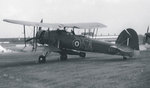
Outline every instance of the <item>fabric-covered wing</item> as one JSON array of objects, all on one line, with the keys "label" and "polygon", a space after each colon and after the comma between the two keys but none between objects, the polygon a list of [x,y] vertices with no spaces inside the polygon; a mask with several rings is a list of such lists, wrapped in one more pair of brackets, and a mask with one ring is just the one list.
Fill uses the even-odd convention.
[{"label": "fabric-covered wing", "polygon": [[3,21],[11,23],[23,25],[30,26],[44,27],[53,28],[61,28],[66,27],[71,28],[76,27],[80,29],[89,29],[96,28],[100,28],[107,27],[103,24],[99,23],[94,22],[96,23],[76,23],[68,24],[54,23],[46,23],[34,22],[22,21],[16,20],[4,19]]},{"label": "fabric-covered wing", "polygon": [[97,22],[93,23],[77,23],[67,24],[63,24],[64,26],[69,27],[71,28],[76,27],[80,29],[87,29],[100,28],[106,27],[106,25],[99,23],[95,23]]},{"label": "fabric-covered wing", "polygon": [[11,23],[23,25],[30,26],[42,27],[55,28],[59,28],[64,26],[62,24],[54,23],[53,24],[45,23],[34,22],[22,21],[16,20],[4,19],[3,21]]}]

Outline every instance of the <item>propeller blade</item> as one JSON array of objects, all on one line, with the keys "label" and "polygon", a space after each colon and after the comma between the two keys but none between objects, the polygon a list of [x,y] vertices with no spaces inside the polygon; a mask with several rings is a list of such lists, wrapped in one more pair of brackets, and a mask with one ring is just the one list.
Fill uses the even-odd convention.
[{"label": "propeller blade", "polygon": [[148,37],[146,34],[145,43],[147,43]]},{"label": "propeller blade", "polygon": [[28,42],[36,38],[34,37],[35,38],[30,38],[25,41],[26,42]]},{"label": "propeller blade", "polygon": [[149,27],[148,25],[147,32],[148,34],[149,31]]},{"label": "propeller blade", "polygon": [[[43,19],[41,19],[40,23],[43,23]],[[39,30],[43,29],[41,28],[43,27],[39,27]]]}]

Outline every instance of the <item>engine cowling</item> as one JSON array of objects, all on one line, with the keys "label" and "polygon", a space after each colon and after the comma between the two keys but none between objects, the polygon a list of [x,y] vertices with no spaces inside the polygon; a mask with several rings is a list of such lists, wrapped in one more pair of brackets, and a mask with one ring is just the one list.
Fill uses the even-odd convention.
[{"label": "engine cowling", "polygon": [[46,31],[45,30],[41,30],[36,33],[37,42],[41,44],[42,44],[46,43],[44,41],[44,36]]}]

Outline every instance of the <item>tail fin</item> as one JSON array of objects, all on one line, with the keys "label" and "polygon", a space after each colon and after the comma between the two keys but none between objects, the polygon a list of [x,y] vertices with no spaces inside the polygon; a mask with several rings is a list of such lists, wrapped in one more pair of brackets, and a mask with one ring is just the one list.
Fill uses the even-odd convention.
[{"label": "tail fin", "polygon": [[139,50],[139,41],[138,36],[135,30],[134,30],[130,28],[127,29],[122,31],[118,37],[116,41],[116,44],[123,46],[127,46],[134,50]]}]

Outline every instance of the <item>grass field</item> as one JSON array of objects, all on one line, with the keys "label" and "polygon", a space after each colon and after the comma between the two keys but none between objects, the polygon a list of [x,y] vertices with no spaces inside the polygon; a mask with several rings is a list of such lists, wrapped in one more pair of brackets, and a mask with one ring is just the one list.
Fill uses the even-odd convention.
[{"label": "grass field", "polygon": [[0,54],[0,88],[149,88],[150,84],[150,61],[149,57],[150,55],[148,51],[146,52],[141,52],[141,56],[138,58],[134,59],[122,60],[122,57],[118,56],[114,56],[102,54],[98,54],[88,53],[86,58],[84,59],[77,56],[69,56],[69,59],[66,61],[59,61],[59,55],[54,53],[48,56],[47,61],[47,63],[43,64],[41,64],[37,63],[38,57],[41,53],[40,52],[36,53],[32,53],[28,52],[24,53],[8,53]]}]

